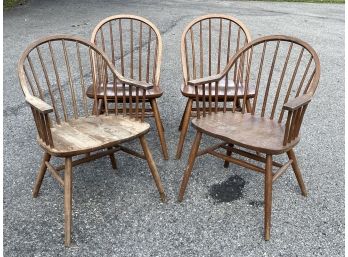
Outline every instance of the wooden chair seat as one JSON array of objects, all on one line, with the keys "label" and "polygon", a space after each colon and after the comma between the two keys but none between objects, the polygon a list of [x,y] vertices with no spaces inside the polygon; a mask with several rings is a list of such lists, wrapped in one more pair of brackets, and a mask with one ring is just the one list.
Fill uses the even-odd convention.
[{"label": "wooden chair seat", "polygon": [[[150,89],[146,92],[146,99],[152,99],[161,97],[163,94],[163,90],[159,87],[152,87],[154,88]],[[125,94],[123,94],[123,85],[121,84],[117,84],[116,87],[118,100],[124,96],[129,97],[129,86],[125,84]],[[107,83],[106,93],[107,99],[111,100],[115,98],[114,88],[113,84],[109,83],[108,85]],[[105,91],[103,86],[97,88],[97,95],[96,93],[97,98],[102,99],[104,98],[104,91]],[[87,96],[91,98],[94,98],[94,93],[93,86],[89,86],[86,92]],[[136,93],[136,88],[132,86],[132,95],[135,99]],[[139,92],[139,96],[142,96],[142,92],[140,90]]]},{"label": "wooden chair seat", "polygon": [[[183,83],[181,86],[181,93],[186,97],[192,98],[196,98],[195,86],[187,85],[186,87]],[[223,79],[219,81],[218,86],[218,99],[219,99],[223,100],[225,96],[225,83],[226,81],[227,80]],[[233,98],[235,94],[235,84],[232,80],[228,80],[228,86],[226,94],[228,99],[233,99]],[[249,86],[247,96],[247,98],[253,98],[255,95],[255,89],[253,86]],[[238,88],[237,93],[237,97],[240,98],[244,97],[244,87],[245,86],[241,85]],[[215,99],[215,83],[211,83],[211,86],[212,98]],[[205,84],[205,94],[207,100],[209,96],[209,84]],[[198,91],[198,95],[202,100],[203,96],[203,92],[202,87],[199,87]]]},{"label": "wooden chair seat", "polygon": [[278,154],[283,153],[294,147],[299,141],[299,137],[294,140],[285,146],[283,144],[285,128],[275,120],[271,120],[268,118],[263,118],[247,113],[242,114],[238,112],[233,113],[229,112],[224,113],[220,112],[221,113],[213,113],[199,119],[193,119],[192,123],[194,127],[201,131],[214,137],[219,138],[229,143],[234,144],[267,154]]},{"label": "wooden chair seat", "polygon": [[107,148],[147,133],[150,127],[149,123],[137,121],[128,117],[117,116],[113,115],[105,116],[107,115],[101,115],[99,116],[90,116],[86,118],[73,119],[68,122],[65,122],[60,125],[56,125],[51,128],[51,131],[54,144],[54,148],[48,147],[40,138],[38,140],[41,146],[51,154],[55,156],[68,156],[85,153],[102,149]]}]

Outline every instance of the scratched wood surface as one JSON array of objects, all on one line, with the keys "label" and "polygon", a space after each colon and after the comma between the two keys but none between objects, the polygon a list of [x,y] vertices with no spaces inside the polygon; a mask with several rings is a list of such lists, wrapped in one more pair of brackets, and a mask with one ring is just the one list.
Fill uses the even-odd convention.
[{"label": "scratched wood surface", "polygon": [[43,147],[53,155],[58,156],[65,156],[68,149],[70,156],[73,152],[76,155],[97,150],[106,148],[115,142],[120,143],[134,138],[142,134],[147,133],[150,127],[148,123],[136,121],[125,117],[117,117],[100,115],[99,117],[91,116],[74,120],[58,125],[51,127],[51,131],[54,144],[53,148],[46,147],[44,143],[40,141],[41,146]]},{"label": "scratched wood surface", "polygon": [[283,143],[285,127],[273,120],[259,117],[249,114],[234,113],[228,112],[224,113],[221,112],[208,115],[203,119],[193,119],[192,125],[207,134],[214,136],[232,144],[236,144],[260,152],[272,154],[276,154],[285,152],[293,147],[298,143],[299,139],[294,140],[288,145],[284,146]]}]

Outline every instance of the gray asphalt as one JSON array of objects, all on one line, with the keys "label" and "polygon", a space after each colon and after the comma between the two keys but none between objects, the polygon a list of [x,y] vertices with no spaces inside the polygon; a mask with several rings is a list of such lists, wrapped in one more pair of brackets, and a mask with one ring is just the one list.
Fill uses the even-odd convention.
[{"label": "gray asphalt", "polygon": [[[213,1],[122,1],[32,1],[25,5],[4,12],[4,213],[4,256],[244,256],[344,256],[344,11],[344,5],[322,4]],[[160,203],[158,195],[145,162],[122,154],[117,155],[119,170],[114,172],[107,157],[74,169],[73,206],[73,245],[70,249],[63,246],[63,190],[48,174],[45,178],[39,197],[35,200],[30,195],[42,153],[36,142],[36,132],[31,114],[25,104],[16,74],[16,62],[27,44],[38,37],[54,33],[70,33],[89,38],[93,28],[104,17],[122,13],[129,13],[144,16],[154,22],[163,34],[164,50],[161,81],[166,94],[158,101],[165,127],[170,156],[170,161],[163,161],[154,128],[147,136],[169,200],[167,204]],[[263,176],[232,165],[225,171],[221,161],[211,157],[201,158],[195,167],[188,189],[185,201],[181,205],[176,202],[179,184],[187,161],[187,156],[195,131],[190,127],[182,160],[173,160],[179,135],[177,129],[185,102],[179,90],[182,79],[179,49],[180,36],[183,29],[190,20],[200,15],[213,12],[230,14],[242,20],[250,30],[254,38],[269,34],[285,34],[298,37],[310,43],[318,53],[321,61],[322,73],[319,87],[306,115],[302,131],[302,140],[295,150],[297,154],[309,194],[307,198],[301,196],[293,172],[287,172],[274,186],[274,191],[271,241],[265,242],[262,237],[263,225],[263,208],[260,202],[263,198]],[[238,175],[246,181],[241,199],[226,203],[216,203],[209,195],[209,188],[214,184],[226,181],[233,173]]]}]

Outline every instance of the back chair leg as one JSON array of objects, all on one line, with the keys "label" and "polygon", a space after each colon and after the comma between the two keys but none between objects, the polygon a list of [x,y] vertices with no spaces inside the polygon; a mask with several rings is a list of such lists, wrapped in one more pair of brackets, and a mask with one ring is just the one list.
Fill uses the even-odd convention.
[{"label": "back chair leg", "polygon": [[180,159],[181,157],[183,146],[187,132],[189,123],[189,118],[190,120],[192,106],[193,100],[189,98],[187,103],[187,107],[185,110],[184,116],[183,119],[182,127],[179,140],[178,147],[177,145],[176,159]]},{"label": "back chair leg", "polygon": [[246,109],[248,113],[251,113],[252,108],[250,100],[251,99],[247,99],[246,102]]},{"label": "back chair leg", "polygon": [[178,130],[179,131],[183,130],[182,129],[184,118],[188,105],[188,101],[187,100],[185,108],[184,113],[182,116]]},{"label": "back chair leg", "polygon": [[[230,161],[229,163],[226,159],[224,162],[224,168],[228,168],[230,163]],[[231,156],[232,152],[231,148],[230,150],[229,148],[227,151],[226,149],[226,154],[227,156]],[[229,147],[233,148],[234,145],[232,144],[228,144]]]},{"label": "back chair leg", "polygon": [[292,148],[291,150],[287,152],[288,158],[292,160],[292,167],[294,171],[295,175],[301,190],[303,196],[307,196],[307,193],[305,185],[299,168],[295,154]]},{"label": "back chair leg", "polygon": [[71,238],[72,218],[72,158],[68,156],[65,160],[64,184],[64,215],[65,227],[64,225],[65,232],[64,243],[65,241],[65,246],[69,246],[71,242]]},{"label": "back chair leg", "polygon": [[139,139],[140,139],[140,142],[143,149],[144,154],[148,163],[150,170],[155,182],[157,188],[159,192],[160,196],[162,202],[166,202],[166,196],[162,185],[161,180],[159,175],[154,161],[151,153],[148,147],[147,142],[143,134]]},{"label": "back chair leg", "polygon": [[34,198],[36,198],[38,195],[43,179],[47,169],[46,163],[44,162],[49,162],[51,157],[51,155],[46,152],[45,152],[42,160],[41,165],[36,178],[35,184],[33,189],[33,193],[32,193]]},{"label": "back chair leg", "polygon": [[272,201],[272,179],[273,175],[272,170],[272,155],[267,154],[266,159],[265,175],[264,190],[264,237],[267,242],[270,238],[271,219]]},{"label": "back chair leg", "polygon": [[185,171],[183,179],[181,185],[178,198],[179,202],[181,202],[185,193],[186,188],[191,174],[192,173],[192,169],[196,158],[200,143],[202,135],[202,132],[198,131],[197,130],[196,136],[193,143],[190,154],[188,162],[188,165]]},{"label": "back chair leg", "polygon": [[163,155],[165,160],[168,160],[168,152],[165,138],[164,133],[163,125],[161,120],[157,104],[156,99],[151,99],[150,103],[154,114],[155,118],[156,125],[160,140],[162,151]]},{"label": "back chair leg", "polygon": [[[117,169],[117,164],[116,159],[114,155],[114,153],[112,153],[109,155],[111,163],[113,169]],[[113,149],[110,147],[111,148],[106,148],[109,150]]]}]

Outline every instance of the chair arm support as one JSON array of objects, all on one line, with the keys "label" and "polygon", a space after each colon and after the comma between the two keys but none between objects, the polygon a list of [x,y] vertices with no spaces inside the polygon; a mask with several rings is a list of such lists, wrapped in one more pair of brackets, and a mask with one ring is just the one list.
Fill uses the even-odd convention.
[{"label": "chair arm support", "polygon": [[305,94],[301,96],[299,96],[289,101],[283,105],[283,109],[285,110],[294,111],[303,106],[307,104],[311,101],[311,95]]},{"label": "chair arm support", "polygon": [[202,78],[197,79],[188,81],[188,85],[195,86],[196,86],[200,85],[214,82],[218,82],[223,76],[222,74],[216,74],[218,75],[213,75],[208,77]]},{"label": "chair arm support", "polygon": [[48,104],[39,98],[34,96],[27,96],[25,99],[27,103],[28,103],[34,108],[38,111],[44,114],[50,113],[53,112],[53,108]]},{"label": "chair arm support", "polygon": [[155,86],[151,84],[143,81],[133,80],[135,79],[130,79],[122,77],[123,78],[119,78],[119,79],[121,82],[122,83],[133,86],[143,89],[147,90],[150,89],[151,89]]}]

